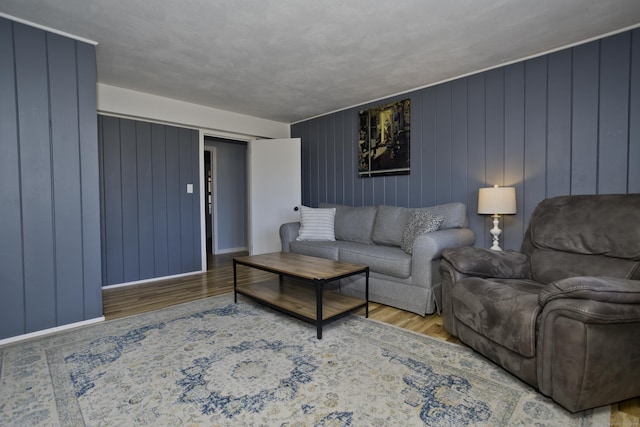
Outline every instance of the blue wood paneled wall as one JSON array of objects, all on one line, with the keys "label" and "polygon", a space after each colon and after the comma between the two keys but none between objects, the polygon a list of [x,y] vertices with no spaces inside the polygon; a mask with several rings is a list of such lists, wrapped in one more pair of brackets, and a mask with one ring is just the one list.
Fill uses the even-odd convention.
[{"label": "blue wood paneled wall", "polygon": [[0,19],[0,339],[10,337],[102,316],[97,140],[95,47],[90,45],[5,19]]},{"label": "blue wood paneled wall", "polygon": [[[101,229],[103,285],[110,285],[166,276],[201,270],[201,250],[198,134],[196,130],[100,115],[98,119],[100,159]],[[187,184],[193,184],[193,194],[187,194]]]},{"label": "blue wood paneled wall", "polygon": [[[490,217],[476,215],[478,188],[495,184],[516,187],[518,213],[503,219],[503,248],[518,249],[533,209],[543,198],[571,194],[640,193],[640,30],[633,30],[575,47],[391,98],[292,125],[292,137],[302,137],[303,175],[303,203],[312,206],[325,202],[353,205],[390,205],[416,207],[459,201],[467,205],[471,227],[477,235],[476,246],[490,247]],[[357,178],[357,119],[359,109],[407,98],[411,98],[411,171],[410,176]]]}]

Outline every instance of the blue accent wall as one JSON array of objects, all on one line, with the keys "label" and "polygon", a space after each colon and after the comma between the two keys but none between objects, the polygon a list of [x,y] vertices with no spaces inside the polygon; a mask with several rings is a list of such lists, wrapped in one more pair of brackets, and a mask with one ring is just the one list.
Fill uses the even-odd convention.
[{"label": "blue accent wall", "polygon": [[90,319],[102,316],[101,271],[100,265],[98,159],[97,151],[95,46],[90,45],[5,19],[0,19],[0,339]]},{"label": "blue accent wall", "polygon": [[[303,204],[313,206],[325,202],[352,205],[388,205],[416,207],[459,201],[467,205],[471,227],[477,235],[476,246],[490,247],[490,218],[476,214],[478,188],[495,184],[516,187],[518,213],[503,218],[503,248],[518,249],[533,209],[543,198],[571,194],[640,193],[640,30],[633,30],[550,54],[466,77],[377,102],[353,108],[292,125],[292,137],[302,138],[303,174]],[[407,176],[361,178],[357,177],[357,119],[359,110],[409,97],[411,101],[411,173]]]},{"label": "blue accent wall", "polygon": [[[102,267],[102,285],[118,284],[202,270],[201,269],[200,192],[198,131],[178,127],[101,115],[98,118],[100,169]],[[193,184],[193,193],[187,193],[187,184]]]}]

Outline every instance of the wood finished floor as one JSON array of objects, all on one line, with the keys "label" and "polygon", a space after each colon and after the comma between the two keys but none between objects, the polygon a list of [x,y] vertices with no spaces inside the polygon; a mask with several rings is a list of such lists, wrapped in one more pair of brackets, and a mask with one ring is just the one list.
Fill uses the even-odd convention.
[{"label": "wood finished floor", "polygon": [[[105,318],[109,320],[150,311],[207,297],[233,292],[233,270],[232,263],[233,257],[245,255],[247,253],[235,253],[209,257],[209,272],[191,275],[175,279],[171,279],[136,285],[103,290],[103,305]],[[369,303],[370,318],[443,340],[460,344],[458,339],[445,332],[441,315],[421,316],[380,304]],[[611,427],[640,427],[640,399],[632,399],[611,406]],[[268,273],[245,267],[238,266],[238,284],[265,280],[273,276]]]}]

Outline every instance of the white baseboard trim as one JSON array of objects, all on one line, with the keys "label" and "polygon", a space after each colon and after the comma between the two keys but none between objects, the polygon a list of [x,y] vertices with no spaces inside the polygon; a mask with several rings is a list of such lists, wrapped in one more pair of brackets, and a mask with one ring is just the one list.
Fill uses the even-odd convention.
[{"label": "white baseboard trim", "polygon": [[55,327],[33,332],[4,339],[0,340],[0,346],[7,344],[18,342],[59,332],[62,331],[79,327],[101,322],[105,320],[105,316],[101,316],[96,318]]},{"label": "white baseboard trim", "polygon": [[224,254],[238,252],[243,252],[248,251],[248,248],[246,247],[239,247],[237,248],[231,248],[223,249],[219,249],[216,251],[216,255],[220,254]]},{"label": "white baseboard trim", "polygon": [[102,286],[103,290],[116,288],[129,286],[159,281],[178,278],[198,274],[205,273],[207,271],[205,270],[196,271],[174,275],[165,276],[147,279],[136,281],[128,282],[117,284]]}]

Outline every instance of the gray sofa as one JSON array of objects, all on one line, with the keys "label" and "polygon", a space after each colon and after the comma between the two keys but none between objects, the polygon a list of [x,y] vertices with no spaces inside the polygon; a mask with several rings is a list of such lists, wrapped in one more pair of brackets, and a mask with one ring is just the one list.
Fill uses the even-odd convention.
[{"label": "gray sofa", "polygon": [[[465,204],[452,203],[419,209],[445,218],[439,230],[420,235],[415,240],[411,255],[401,248],[403,234],[414,209],[389,206],[366,206],[356,207],[322,204],[320,208],[335,208],[335,241],[297,240],[300,222],[284,223],[280,228],[282,251],[370,266],[369,300],[416,313],[423,316],[439,310],[441,299],[439,265],[441,252],[445,248],[474,244],[475,235],[468,227]],[[365,279],[359,276],[340,280],[339,291],[348,295],[364,297],[365,289]]]},{"label": "gray sofa", "polygon": [[533,212],[520,252],[510,251],[498,252],[480,248],[445,249],[442,262],[444,327],[448,332],[554,400],[570,411],[574,412],[640,396],[640,194],[606,195],[562,196],[542,201]]}]

